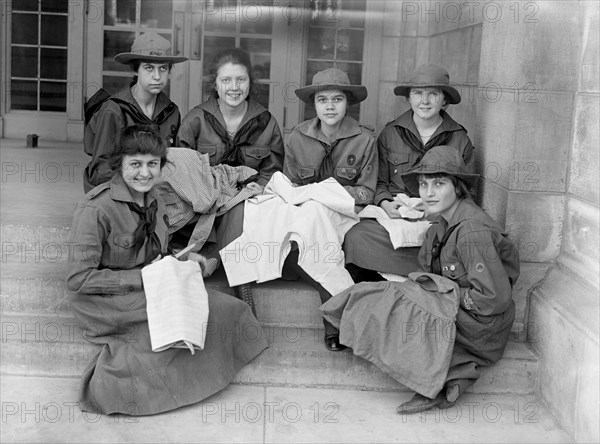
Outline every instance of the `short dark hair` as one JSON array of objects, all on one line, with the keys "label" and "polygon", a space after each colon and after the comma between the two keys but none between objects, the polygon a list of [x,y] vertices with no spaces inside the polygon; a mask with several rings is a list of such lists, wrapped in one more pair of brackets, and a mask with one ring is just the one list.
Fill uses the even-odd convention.
[{"label": "short dark hair", "polygon": [[445,178],[449,179],[452,183],[455,189],[455,192],[458,199],[464,199],[468,197],[472,198],[474,197],[473,192],[467,185],[463,180],[456,176],[451,175],[443,173],[435,173],[431,174],[419,174],[418,179],[422,177],[429,178],[427,179]]},{"label": "short dark hair", "polygon": [[149,125],[133,125],[121,129],[116,137],[113,151],[108,161],[108,165],[113,173],[113,175],[120,171],[124,157],[139,154],[150,154],[160,158],[160,164],[161,170],[167,162],[167,147],[163,139],[155,130],[153,126]]},{"label": "short dark hair", "polygon": [[[248,95],[249,97],[253,96],[255,87],[255,78],[250,58],[247,52],[239,48],[231,48],[220,51],[213,59],[209,69],[209,82],[214,88],[216,85],[216,79],[218,75],[218,71],[224,64],[231,63],[235,65],[241,65],[245,67],[247,71],[249,79],[249,90]],[[216,87],[213,93],[216,97],[217,95]]]}]

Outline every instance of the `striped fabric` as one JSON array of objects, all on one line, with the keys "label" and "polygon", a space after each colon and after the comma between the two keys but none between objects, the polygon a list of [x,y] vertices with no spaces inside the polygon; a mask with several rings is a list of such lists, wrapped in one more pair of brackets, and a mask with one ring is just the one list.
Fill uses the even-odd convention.
[{"label": "striped fabric", "polygon": [[255,170],[245,166],[233,167],[226,165],[210,166],[208,155],[186,148],[168,148],[168,162],[163,169],[163,181],[157,187],[158,192],[165,202],[170,235],[197,219],[189,244],[197,243],[193,251],[199,251],[206,241],[211,231],[216,216],[222,215],[239,203],[252,196],[252,192],[246,188],[239,189],[238,185],[258,174]]}]

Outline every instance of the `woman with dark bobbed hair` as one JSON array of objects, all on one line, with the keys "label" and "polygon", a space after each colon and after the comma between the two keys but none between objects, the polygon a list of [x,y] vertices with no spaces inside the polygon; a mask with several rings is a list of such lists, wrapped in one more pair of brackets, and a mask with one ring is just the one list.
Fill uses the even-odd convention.
[{"label": "woman with dark bobbed hair", "polygon": [[[261,328],[248,305],[226,294],[208,289],[209,314],[204,349],[191,354],[188,349],[171,348],[158,352],[152,350],[141,269],[166,254],[168,234],[165,205],[155,189],[167,160],[167,149],[162,137],[149,126],[129,126],[119,132],[114,150],[107,163],[113,173],[110,181],[97,186],[79,201],[74,216],[71,235],[73,254],[70,259],[67,280],[68,289],[74,292],[70,305],[88,341],[101,346],[84,371],[80,394],[81,410],[111,414],[148,415],[167,411],[200,401],[226,387],[233,379],[237,371],[267,347]],[[252,337],[225,333],[246,330],[258,333]]]}]

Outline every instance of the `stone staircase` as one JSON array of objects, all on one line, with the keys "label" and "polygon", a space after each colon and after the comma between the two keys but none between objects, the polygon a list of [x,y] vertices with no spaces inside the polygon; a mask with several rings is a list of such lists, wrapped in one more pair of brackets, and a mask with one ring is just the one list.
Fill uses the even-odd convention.
[{"label": "stone staircase", "polygon": [[[75,204],[82,194],[81,171],[87,159],[76,146],[61,148],[18,149],[6,148],[2,150],[3,161],[10,167],[3,169],[1,236],[2,247],[1,300],[2,331],[1,370],[3,374],[63,377],[78,377],[97,348],[85,340],[86,333],[71,314],[68,305],[69,295],[64,282],[69,254],[69,229]],[[270,347],[238,374],[236,382],[242,384],[296,387],[321,387],[366,390],[382,390],[405,391],[404,387],[372,365],[348,351],[333,353],[324,348],[318,293],[301,281],[274,281],[254,286],[254,291],[259,321],[263,325]],[[511,341],[501,362],[485,371],[483,376],[471,390],[475,393],[509,393],[530,394],[535,392],[537,379],[537,361],[525,342],[524,327],[526,323],[527,301],[526,283],[515,289],[517,316]],[[222,269],[207,281],[207,286],[230,293],[224,274]]]}]

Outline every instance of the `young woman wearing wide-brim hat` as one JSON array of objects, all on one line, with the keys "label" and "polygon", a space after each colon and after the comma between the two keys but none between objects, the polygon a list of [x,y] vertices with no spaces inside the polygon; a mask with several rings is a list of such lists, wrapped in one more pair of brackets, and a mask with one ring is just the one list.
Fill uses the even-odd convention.
[{"label": "young woman wearing wide-brim hat", "polygon": [[86,152],[93,157],[84,170],[84,190],[87,192],[95,186],[110,180],[111,172],[107,165],[107,159],[112,151],[115,135],[124,127],[136,124],[151,125],[164,139],[167,146],[175,146],[177,132],[181,121],[181,117],[177,105],[171,101],[163,91],[168,84],[169,77],[173,64],[184,62],[188,58],[172,55],[170,42],[155,32],[146,32],[135,39],[129,52],[119,54],[114,57],[117,62],[130,66],[135,75],[129,86],[111,96],[93,116],[86,126],[84,135]]},{"label": "young woman wearing wide-brim hat", "polygon": [[471,192],[480,176],[472,173],[463,161],[461,153],[451,146],[443,145],[431,148],[414,168],[403,174],[404,181],[417,189],[424,203],[427,216],[432,222],[418,255],[418,273],[411,274],[407,282],[379,282],[358,284],[339,294],[322,308],[327,317],[340,325],[342,340],[346,340],[355,353],[376,364],[384,371],[417,393],[408,401],[398,406],[397,413],[412,414],[435,407],[448,408],[479,378],[481,367],[490,366],[501,358],[508,341],[515,315],[512,290],[520,274],[519,252],[505,231],[471,199]]},{"label": "young woman wearing wide-brim hat", "polygon": [[[298,89],[294,92],[302,101],[315,108],[317,116],[301,123],[292,130],[285,145],[285,158],[283,172],[294,184],[304,185],[322,181],[331,177],[336,179],[354,199],[356,208],[361,208],[372,203],[377,179],[375,136],[370,128],[360,123],[347,114],[348,107],[364,101],[368,94],[365,86],[351,84],[348,75],[338,68],[328,68],[315,74],[310,85]],[[319,285],[298,266],[298,250],[293,250],[285,261],[284,270],[299,275],[318,289],[322,302],[329,300],[332,295]],[[332,351],[337,351],[346,348],[339,341],[339,331],[324,319],[326,348]]]},{"label": "young woman wearing wide-brim hat", "polygon": [[[440,145],[452,146],[459,151],[468,169],[473,170],[473,146],[464,127],[454,121],[444,109],[447,105],[460,103],[461,99],[459,91],[450,84],[448,72],[440,66],[429,64],[420,67],[412,73],[408,80],[394,89],[396,95],[405,96],[411,105],[410,109],[385,126],[378,138],[378,178],[374,204],[382,207],[391,218],[400,218],[398,207],[402,204],[393,198],[400,192],[417,198],[418,191],[407,186],[401,175],[417,164],[424,154],[434,147]],[[364,219],[347,233],[344,246],[347,266],[356,281],[380,279],[378,272],[406,275],[417,268],[418,247],[393,249],[388,233],[376,220]]]}]

